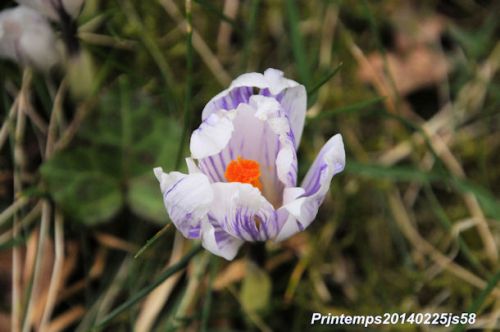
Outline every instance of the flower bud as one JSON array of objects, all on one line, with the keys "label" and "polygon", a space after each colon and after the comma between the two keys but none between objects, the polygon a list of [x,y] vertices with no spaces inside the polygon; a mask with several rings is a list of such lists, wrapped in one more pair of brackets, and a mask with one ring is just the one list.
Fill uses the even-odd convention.
[{"label": "flower bud", "polygon": [[65,13],[75,19],[79,14],[84,1],[85,0],[16,0],[19,4],[27,6],[36,10],[44,15],[50,19],[54,21],[59,21],[61,17],[60,16],[60,10],[64,11]]},{"label": "flower bud", "polygon": [[19,6],[14,8],[5,10],[0,13],[0,57],[9,59],[17,62],[22,65],[32,66],[39,70],[46,71],[58,63],[60,58],[56,46],[56,37],[49,23],[43,16],[33,9],[23,6]]}]

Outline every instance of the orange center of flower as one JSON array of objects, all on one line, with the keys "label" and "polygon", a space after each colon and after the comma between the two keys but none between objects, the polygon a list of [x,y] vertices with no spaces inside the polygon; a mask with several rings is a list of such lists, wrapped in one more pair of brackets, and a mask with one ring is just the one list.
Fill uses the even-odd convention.
[{"label": "orange center of flower", "polygon": [[261,174],[260,171],[260,167],[259,163],[253,160],[238,158],[231,161],[228,165],[225,172],[225,177],[228,182],[234,182],[247,183],[252,185],[262,191],[262,185],[260,182],[259,178]]}]

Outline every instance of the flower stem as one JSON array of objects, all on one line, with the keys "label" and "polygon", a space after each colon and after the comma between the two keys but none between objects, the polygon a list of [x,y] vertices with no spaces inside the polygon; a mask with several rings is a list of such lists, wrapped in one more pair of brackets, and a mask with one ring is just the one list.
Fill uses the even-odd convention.
[{"label": "flower stem", "polygon": [[256,243],[251,243],[249,248],[248,255],[249,259],[261,268],[264,268],[266,262],[267,256],[266,248],[265,247],[265,242],[254,242]]}]

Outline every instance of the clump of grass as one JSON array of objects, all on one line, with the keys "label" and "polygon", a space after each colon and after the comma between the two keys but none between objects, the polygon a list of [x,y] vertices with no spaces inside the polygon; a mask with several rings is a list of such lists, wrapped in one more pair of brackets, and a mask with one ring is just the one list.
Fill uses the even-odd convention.
[{"label": "clump of grass", "polygon": [[[161,0],[157,2],[88,2],[78,22],[82,49],[90,54],[96,69],[93,92],[83,97],[70,94],[74,83],[63,68],[44,74],[21,68],[10,62],[0,61],[0,115],[2,122],[0,133],[0,289],[5,296],[0,301],[0,329],[66,331],[149,330],[283,330],[302,331],[310,329],[311,312],[373,316],[387,312],[474,312],[479,316],[475,328],[498,328],[500,289],[498,285],[500,227],[498,153],[500,45],[495,37],[499,27],[494,15],[498,4],[478,2],[428,3],[312,1],[263,1],[225,2]],[[347,154],[347,170],[334,178],[331,192],[310,229],[281,244],[266,244],[267,258],[261,268],[272,289],[270,299],[263,310],[253,312],[242,304],[242,286],[247,275],[244,253],[231,263],[201,252],[199,245],[183,239],[169,224],[151,168],[160,165],[169,170],[181,168],[190,131],[197,127],[203,105],[230,82],[231,78],[248,71],[261,71],[269,67],[278,68],[307,87],[309,100],[306,127],[300,150],[300,171],[306,170],[324,141],[334,133],[343,133]],[[447,66],[445,74],[430,81],[424,76],[397,74],[418,72],[404,66],[418,50],[424,56],[438,56]],[[422,63],[432,75],[438,68]],[[424,326],[406,325],[407,330],[420,330]],[[424,28],[432,29],[431,37],[421,34]],[[4,2],[0,8],[14,7],[14,2]],[[368,79],[359,72],[368,70]],[[404,327],[384,326],[387,330]]]}]

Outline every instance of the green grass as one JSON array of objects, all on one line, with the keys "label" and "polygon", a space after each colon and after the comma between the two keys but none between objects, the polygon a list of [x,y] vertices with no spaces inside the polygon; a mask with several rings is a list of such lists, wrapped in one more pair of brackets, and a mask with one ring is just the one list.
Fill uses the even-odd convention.
[{"label": "green grass", "polygon": [[[384,313],[473,312],[492,331],[500,325],[490,319],[499,314],[500,178],[499,163],[500,45],[496,37],[500,25],[494,14],[500,9],[496,2],[467,1],[411,3],[392,1],[240,1],[234,16],[222,2],[170,0],[125,2],[89,1],[78,20],[82,48],[93,60],[44,74],[27,70],[0,58],[0,122],[6,137],[0,149],[0,214],[24,196],[31,200],[12,216],[3,219],[0,228],[0,291],[0,323],[9,322],[13,311],[23,330],[36,329],[48,303],[33,296],[49,289],[56,245],[64,248],[64,273],[47,322],[53,323],[66,314],[74,314],[65,331],[129,331],[146,326],[153,331],[190,329],[204,331],[309,331],[312,312],[352,315],[379,315]],[[311,227],[285,243],[267,243],[264,252],[258,246],[244,245],[233,263],[212,255],[204,255],[198,242],[182,239],[167,216],[152,168],[160,165],[166,171],[186,172],[190,133],[200,125],[202,109],[209,100],[227,86],[224,77],[234,78],[245,72],[261,72],[270,67],[285,71],[285,76],[306,86],[309,110],[299,153],[299,183],[324,143],[337,132],[343,136],[347,157],[346,170],[334,177],[330,191]],[[409,61],[415,51],[436,53],[450,65],[444,76],[406,94],[396,90],[401,82],[423,80],[438,72],[437,63],[419,63],[422,73],[405,67],[391,72],[391,66]],[[43,253],[35,265],[41,221],[34,206],[45,200],[50,203]],[[364,81],[359,70],[379,56],[378,81]],[[435,327],[382,325],[370,329],[417,331]],[[56,153],[45,155],[52,113]],[[55,239],[56,215],[63,216],[64,239]],[[245,273],[245,262],[266,256],[258,269]],[[28,106],[8,120],[8,114],[17,99]],[[170,289],[154,292],[166,280],[176,280]],[[20,272],[19,287],[12,290],[13,271]],[[77,74],[87,68],[91,81]],[[0,9],[15,6],[14,1],[5,1]],[[332,330],[333,326],[315,326],[313,330]],[[461,331],[469,326],[450,326],[450,330]],[[155,300],[152,307],[143,306],[145,299]],[[358,327],[335,326],[345,331]]]}]

